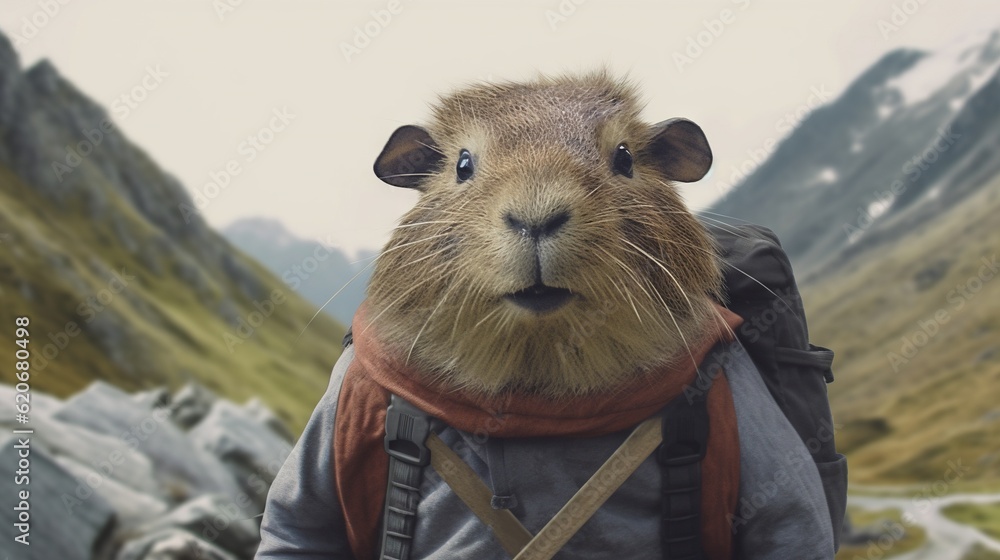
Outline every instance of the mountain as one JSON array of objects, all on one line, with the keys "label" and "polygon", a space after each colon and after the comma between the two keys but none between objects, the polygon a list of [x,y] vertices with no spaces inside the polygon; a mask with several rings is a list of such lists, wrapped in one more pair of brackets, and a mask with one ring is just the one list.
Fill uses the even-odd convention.
[{"label": "mountain", "polygon": [[705,213],[711,220],[745,220],[771,227],[782,240],[799,277],[813,341],[836,350],[835,382],[828,387],[838,429],[838,446],[849,455],[852,484],[941,481],[951,463],[968,467],[958,484],[971,488],[1000,485],[1000,454],[996,450],[996,434],[1000,432],[1000,409],[994,388],[1000,377],[1000,272],[996,261],[1000,240],[1000,91],[1000,31],[969,37],[938,53],[899,50],[889,53],[856,79],[839,98],[809,114],[762,165]]},{"label": "mountain", "polygon": [[295,237],[279,221],[262,218],[245,218],[237,221],[221,230],[222,234],[234,245],[266,266],[292,289],[296,290],[316,306],[320,307],[343,324],[349,324],[358,306],[364,298],[376,252],[363,250],[353,262],[342,251],[321,242],[312,242]]},{"label": "mountain", "polygon": [[835,349],[834,372],[837,380],[828,387],[838,429],[838,447],[849,456],[852,481],[870,483],[939,481],[952,461],[968,466],[961,483],[1000,485],[1000,456],[996,440],[1000,429],[1000,407],[996,389],[1000,384],[1000,233],[996,217],[1000,212],[1000,176],[995,177],[973,194],[929,222],[909,230],[905,242],[893,243],[859,256],[845,256],[825,274],[802,286],[812,341]]},{"label": "mountain", "polygon": [[330,368],[338,356],[343,326],[322,315],[305,328],[316,307],[216,232],[196,212],[184,187],[121,133],[104,109],[74,87],[46,60],[23,71],[9,41],[0,35],[0,299],[0,348],[14,348],[15,317],[30,318],[31,386],[61,397],[77,392],[98,378],[129,391],[163,385],[174,388],[191,379],[237,401],[259,395],[295,429],[301,428],[326,385]]},{"label": "mountain", "polygon": [[[787,251],[798,264],[810,268],[830,258],[839,259],[841,250],[850,246],[853,253],[906,233],[909,228],[949,208],[1000,171],[1000,160],[994,156],[1000,140],[1000,30],[966,39],[937,54],[902,49],[890,52],[853,82],[837,100],[812,112],[778,147],[771,157],[712,207],[709,211],[769,226],[784,240]],[[902,228],[886,227],[901,221]]]}]

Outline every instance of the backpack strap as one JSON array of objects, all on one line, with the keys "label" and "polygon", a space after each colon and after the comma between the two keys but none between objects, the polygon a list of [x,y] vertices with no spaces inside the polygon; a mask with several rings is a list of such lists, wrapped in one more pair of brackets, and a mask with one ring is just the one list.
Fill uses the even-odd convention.
[{"label": "backpack strap", "polygon": [[[663,411],[660,422],[663,439],[656,454],[661,468],[662,515],[661,542],[665,558],[672,560],[705,560],[701,536],[701,463],[705,456],[709,431],[709,418],[706,402],[712,379],[699,371],[698,390],[684,392],[673,400]],[[477,476],[456,456],[431,433],[429,416],[400,397],[392,395],[386,418],[385,449],[389,456],[389,477],[386,494],[380,553],[380,560],[409,560],[419,501],[423,467],[432,461],[430,446],[437,448],[435,454],[441,463],[437,469],[454,490],[467,487],[461,480],[474,480],[482,485]],[[508,519],[498,523],[487,523],[499,535],[512,536],[501,541],[519,544],[503,547],[514,556],[523,546],[526,558],[537,552],[523,544],[532,537],[514,519],[513,531]],[[460,492],[463,500],[483,519],[482,510],[496,515],[491,508],[476,508],[465,492]],[[556,547],[552,554],[576,531],[569,531],[566,539]],[[597,508],[607,497],[596,500]],[[463,466],[470,473],[459,472]]]},{"label": "backpack strap", "polygon": [[389,457],[389,473],[385,499],[379,560],[407,560],[410,556],[418,506],[421,498],[420,489],[424,466],[430,462],[430,452],[425,443],[430,432],[430,416],[399,397],[392,394],[386,417],[384,448]]},{"label": "backpack strap", "polygon": [[389,477],[382,534],[381,560],[404,560],[409,558],[417,509],[420,498],[419,488],[423,467],[429,462],[444,481],[483,523],[491,529],[505,551],[516,560],[550,560],[657,447],[661,441],[662,421],[654,418],[641,423],[613,454],[537,535],[533,535],[506,509],[491,508],[491,491],[471,468],[430,429],[430,418],[397,395],[393,395],[387,412],[385,448],[390,457]]},{"label": "backpack strap", "polygon": [[514,560],[550,560],[586,523],[607,500],[657,448],[662,440],[660,421],[654,417],[641,423],[594,474],[514,558]]},{"label": "backpack strap", "polygon": [[427,445],[431,452],[431,464],[442,479],[482,522],[492,530],[497,540],[508,554],[513,557],[527,545],[533,536],[517,519],[509,509],[497,509],[492,507],[492,499],[493,492],[465,462],[460,456],[456,453],[432,431],[427,440]]},{"label": "backpack strap", "polygon": [[514,557],[533,537],[508,510],[494,510],[489,503],[492,493],[464,461],[431,431],[431,417],[396,394],[391,396],[386,421],[385,451],[389,456],[389,473],[382,527],[380,560],[407,560],[410,556],[417,511],[420,500],[420,487],[424,467],[430,463],[442,478],[484,523],[492,529],[505,550]]},{"label": "backpack strap", "polygon": [[702,542],[701,497],[702,474],[701,465],[706,453],[709,430],[709,418],[706,402],[712,380],[711,376],[703,376],[699,368],[697,390],[684,392],[665,407],[662,416],[663,441],[657,455],[661,470],[662,514],[661,541],[664,558],[672,560],[704,560],[705,554]]},{"label": "backpack strap", "polygon": [[[396,395],[390,395],[390,405],[386,412],[384,448],[389,457],[388,472],[378,557],[379,560],[406,560],[410,558],[412,541],[415,528],[417,510],[420,500],[420,488],[424,466],[429,463],[430,452],[426,445],[431,419],[427,414]],[[343,349],[353,345],[353,329],[350,325],[342,340]]]}]

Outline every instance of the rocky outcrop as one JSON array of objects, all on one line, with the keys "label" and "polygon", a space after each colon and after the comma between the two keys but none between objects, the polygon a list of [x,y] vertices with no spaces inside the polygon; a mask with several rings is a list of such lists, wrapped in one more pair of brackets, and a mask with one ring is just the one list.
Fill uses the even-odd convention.
[{"label": "rocky outcrop", "polygon": [[[75,560],[146,560],[171,558],[252,559],[259,542],[259,519],[267,490],[292,446],[288,429],[261,403],[255,399],[242,406],[220,397],[192,382],[173,394],[161,388],[130,395],[103,382],[97,382],[64,401],[35,391],[31,413],[31,543],[29,555],[17,558]],[[17,511],[10,507],[0,508],[0,550],[6,551],[16,536]],[[25,428],[14,424],[14,388],[0,384],[0,429]],[[7,474],[17,470],[18,456],[16,436],[0,441],[0,469]],[[19,489],[12,476],[0,476],[0,496],[16,496]]]},{"label": "rocky outcrop", "polygon": [[144,536],[128,543],[117,556],[116,560],[145,560],[178,559],[219,560],[235,560],[237,557],[210,543],[196,537],[187,531],[179,529],[171,529]]},{"label": "rocky outcrop", "polygon": [[[20,499],[0,510],[0,550],[15,552],[15,537],[26,533],[30,543],[19,558],[73,560],[90,560],[93,551],[100,550],[112,537],[117,513],[105,499],[93,493],[80,493],[81,481],[59,465],[52,455],[44,451],[34,450],[30,452],[30,492],[27,509],[31,517],[21,518],[21,511],[13,508],[21,503]],[[25,487],[16,483],[14,475],[6,476],[19,470],[20,449],[15,448],[22,436],[5,437],[0,440],[0,470],[6,475],[0,478],[0,493],[6,499],[14,499]],[[25,531],[17,526],[21,521],[27,521]],[[42,527],[43,523],[51,529],[47,531]]]}]

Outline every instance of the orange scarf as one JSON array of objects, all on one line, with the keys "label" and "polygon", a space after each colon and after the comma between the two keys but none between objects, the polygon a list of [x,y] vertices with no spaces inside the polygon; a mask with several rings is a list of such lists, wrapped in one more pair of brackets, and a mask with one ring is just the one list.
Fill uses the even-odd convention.
[{"label": "orange scarf", "polygon": [[[386,408],[393,393],[450,426],[465,432],[503,438],[541,436],[594,437],[631,428],[657,413],[695,380],[696,371],[692,361],[656,372],[652,376],[663,381],[651,386],[648,377],[616,390],[611,398],[604,394],[569,397],[557,401],[536,395],[517,394],[491,398],[426,384],[420,372],[383,348],[374,328],[370,328],[364,303],[358,310],[353,321],[355,356],[344,377],[339,397],[334,436],[335,485],[343,511],[348,537],[356,559],[370,559],[377,553],[377,541],[388,476],[388,458],[383,448]],[[732,397],[724,375],[718,375],[707,397],[710,426],[707,452],[702,464],[702,479],[712,483],[702,485],[702,542],[709,560],[730,560],[732,552],[732,532],[728,517],[737,508],[739,477],[739,443]],[[718,341],[732,339],[724,335],[707,339],[691,351],[699,364]],[[723,307],[716,308],[729,328],[735,329],[743,320]]]}]

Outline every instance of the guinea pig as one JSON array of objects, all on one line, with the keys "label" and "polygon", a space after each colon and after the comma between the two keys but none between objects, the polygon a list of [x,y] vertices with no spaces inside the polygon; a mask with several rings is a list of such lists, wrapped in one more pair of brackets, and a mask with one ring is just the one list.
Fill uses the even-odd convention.
[{"label": "guinea pig", "polygon": [[712,299],[719,296],[721,272],[704,227],[688,212],[673,183],[699,181],[712,165],[712,153],[703,131],[690,120],[676,118],[649,125],[640,118],[641,105],[632,84],[599,72],[579,77],[541,78],[532,82],[476,85],[439,100],[428,127],[404,126],[394,132],[374,165],[376,175],[389,184],[421,191],[418,204],[403,217],[376,264],[367,295],[373,317],[387,343],[448,385],[485,393],[522,389],[555,396],[608,390],[660,363],[687,358],[687,345],[714,327]]}]

